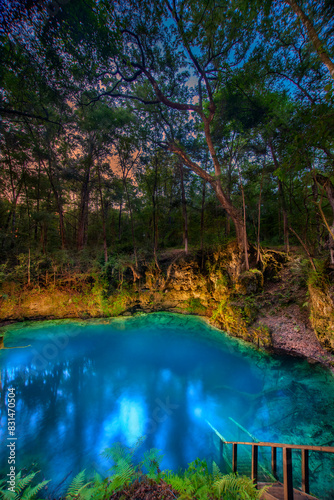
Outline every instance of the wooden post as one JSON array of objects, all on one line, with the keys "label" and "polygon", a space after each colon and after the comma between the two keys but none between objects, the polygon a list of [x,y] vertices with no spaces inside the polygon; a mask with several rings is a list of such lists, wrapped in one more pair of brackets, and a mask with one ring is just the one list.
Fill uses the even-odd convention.
[{"label": "wooden post", "polygon": [[293,500],[293,491],[292,468],[292,452],[291,448],[283,447],[283,469],[284,491],[284,500]]},{"label": "wooden post", "polygon": [[2,336],[0,336],[0,349],[4,348],[4,337]]},{"label": "wooden post", "polygon": [[308,450],[306,449],[302,449],[301,451],[302,457],[301,455],[302,461],[302,491],[308,494],[309,492],[309,457]]},{"label": "wooden post", "polygon": [[257,489],[257,485],[258,465],[258,446],[254,444],[253,446],[252,444],[252,463],[251,478]]},{"label": "wooden post", "polygon": [[277,448],[275,447],[271,447],[271,463],[272,473],[275,478],[276,480],[277,478]]},{"label": "wooden post", "polygon": [[223,447],[223,442],[220,438],[219,445],[220,451],[220,455],[221,465],[223,465],[224,458],[223,455],[224,450]]},{"label": "wooden post", "polygon": [[237,472],[237,443],[233,443],[232,448],[232,472],[235,473]]}]

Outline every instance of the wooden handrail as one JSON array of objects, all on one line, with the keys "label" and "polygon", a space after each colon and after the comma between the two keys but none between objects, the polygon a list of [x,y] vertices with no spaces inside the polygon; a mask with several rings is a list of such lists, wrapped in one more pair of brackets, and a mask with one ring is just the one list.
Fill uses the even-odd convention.
[{"label": "wooden handrail", "polygon": [[293,486],[292,463],[292,450],[301,450],[302,466],[302,492],[309,494],[309,451],[334,453],[334,447],[296,445],[281,443],[257,442],[226,441],[220,436],[220,452],[223,457],[223,445],[228,444],[232,444],[232,471],[237,473],[237,467],[238,445],[247,445],[252,447],[252,454],[251,477],[256,487],[258,480],[258,447],[271,447],[271,463],[272,473],[275,478],[277,477],[277,448],[282,448],[283,460],[283,476],[284,500],[293,500]]},{"label": "wooden handrail", "polygon": [[287,448],[303,450],[317,451],[321,452],[334,453],[334,447],[315,446],[307,445],[297,445],[282,443],[259,442],[255,442],[227,441],[221,439],[224,444],[234,444],[234,443],[242,445],[250,445],[250,446],[255,444],[259,446],[269,447],[282,448]]}]

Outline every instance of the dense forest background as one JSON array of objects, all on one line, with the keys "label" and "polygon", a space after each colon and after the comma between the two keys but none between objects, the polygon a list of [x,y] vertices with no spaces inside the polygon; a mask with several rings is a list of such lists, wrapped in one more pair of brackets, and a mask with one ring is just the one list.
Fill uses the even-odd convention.
[{"label": "dense forest background", "polygon": [[289,253],[289,245],[300,245],[315,271],[323,261],[334,265],[334,147],[333,79],[334,75],[334,4],[329,0],[239,0],[121,1],[93,0],[23,1],[7,0],[1,13],[1,144],[0,211],[1,281],[12,279],[26,283],[47,269],[55,275],[61,267],[95,264],[112,268],[122,255],[130,256],[134,274],[140,258],[149,256],[158,265],[159,251],[176,248],[203,250],[236,239],[244,268],[248,270],[248,245],[280,247]]}]

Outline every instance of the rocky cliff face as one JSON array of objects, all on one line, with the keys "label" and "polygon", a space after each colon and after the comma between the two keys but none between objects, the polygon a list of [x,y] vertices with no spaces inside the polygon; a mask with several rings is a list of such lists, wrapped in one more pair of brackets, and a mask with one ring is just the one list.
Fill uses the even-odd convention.
[{"label": "rocky cliff face", "polygon": [[334,352],[334,284],[325,283],[320,286],[316,283],[309,282],[308,287],[310,303],[310,320],[319,340],[324,347]]},{"label": "rocky cliff face", "polygon": [[9,283],[0,300],[0,321],[10,321],[28,319],[80,318],[107,317],[145,313],[157,311],[170,311],[204,316],[213,324],[232,335],[243,339],[263,348],[283,352],[334,365],[332,357],[323,349],[318,340],[329,350],[334,350],[334,303],[331,297],[333,290],[309,284],[309,298],[301,257],[288,258],[284,253],[273,250],[262,251],[257,267],[255,248],[250,248],[251,271],[240,270],[240,260],[236,245],[232,242],[224,248],[204,253],[185,254],[182,250],[167,251],[159,257],[159,267],[153,262],[141,261],[135,270],[132,262],[124,260],[120,269],[111,268],[103,277],[91,276],[85,279],[72,278],[75,286],[56,284],[42,289],[33,286],[19,290]]},{"label": "rocky cliff face", "polygon": [[[263,290],[264,279],[278,279],[278,274],[286,260],[286,256],[280,252],[270,251],[262,254],[258,269],[240,272],[239,265],[240,261],[236,245],[232,242],[224,249],[202,255],[185,255],[183,251],[170,252],[166,253],[159,263],[159,269],[154,265],[150,266],[143,263],[140,271],[142,278],[138,281],[136,293],[130,300],[130,312],[168,310],[172,311],[197,314],[208,317],[212,323],[231,334],[267,348],[271,347],[271,338],[269,328],[259,322],[255,325],[258,310],[256,304],[255,296]],[[250,258],[255,261],[255,249],[250,250]]]}]

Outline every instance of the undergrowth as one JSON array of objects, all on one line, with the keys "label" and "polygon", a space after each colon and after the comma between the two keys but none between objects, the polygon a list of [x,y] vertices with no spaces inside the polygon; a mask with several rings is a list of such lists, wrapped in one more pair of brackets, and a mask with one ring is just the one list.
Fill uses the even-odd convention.
[{"label": "undergrowth", "polygon": [[[160,464],[163,457],[159,450],[153,448],[145,452],[141,460],[135,460],[135,454],[143,439],[142,437],[133,448],[125,447],[118,443],[105,450],[102,454],[105,458],[112,460],[113,464],[107,477],[103,478],[97,474],[87,480],[85,470],[82,471],[73,478],[61,500],[101,500],[135,498],[140,499],[144,498],[157,500],[177,498],[181,500],[238,500],[260,499],[265,489],[258,490],[249,478],[235,474],[223,475],[217,465],[213,462],[211,471],[205,461],[198,459],[191,463],[185,471],[175,472],[169,470],[161,471]],[[14,492],[8,490],[7,479],[0,480],[0,497],[4,500],[38,500],[43,497],[50,500],[54,498],[54,492],[45,488],[49,481],[43,481],[33,485],[37,473],[33,472],[24,476],[20,472],[16,475]]]}]

